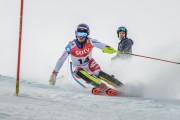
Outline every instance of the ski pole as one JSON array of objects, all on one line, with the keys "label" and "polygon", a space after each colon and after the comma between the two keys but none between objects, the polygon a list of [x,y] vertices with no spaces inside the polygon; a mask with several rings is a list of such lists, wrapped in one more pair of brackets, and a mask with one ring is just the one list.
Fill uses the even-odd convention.
[{"label": "ski pole", "polygon": [[125,52],[117,51],[117,53],[126,54],[135,56],[140,57],[151,59],[162,61],[176,64],[180,64],[180,62],[176,62],[162,59],[158,58],[151,57],[147,56],[141,55],[130,53]]},{"label": "ski pole", "polygon": [[84,85],[75,78],[72,67],[72,62],[70,62],[70,64],[71,74],[74,80],[80,85],[85,88],[87,87]]}]

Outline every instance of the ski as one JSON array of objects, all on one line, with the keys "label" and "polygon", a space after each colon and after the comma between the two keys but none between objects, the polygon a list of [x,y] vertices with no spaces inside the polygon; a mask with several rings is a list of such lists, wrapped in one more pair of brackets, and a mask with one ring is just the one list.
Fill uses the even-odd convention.
[{"label": "ski", "polygon": [[[105,72],[101,72],[102,77],[101,75],[100,77],[99,75],[100,79],[95,77],[96,76],[91,75],[87,72],[84,70],[77,70],[76,73],[79,77],[88,83],[94,86],[95,87],[102,88],[102,84],[105,84],[100,80],[102,80],[116,88],[121,87],[119,86],[123,85],[122,83],[113,77],[104,73]],[[125,93],[116,89],[114,89],[107,87],[107,88],[103,93],[95,94],[96,95],[101,95],[116,96],[125,96]],[[79,81],[75,76],[73,70],[72,66],[72,62],[70,62],[71,72],[71,74],[74,80],[80,85],[85,88],[87,87],[80,82]],[[108,78],[107,80],[105,77],[105,76]],[[109,79],[111,80],[108,80]]]}]

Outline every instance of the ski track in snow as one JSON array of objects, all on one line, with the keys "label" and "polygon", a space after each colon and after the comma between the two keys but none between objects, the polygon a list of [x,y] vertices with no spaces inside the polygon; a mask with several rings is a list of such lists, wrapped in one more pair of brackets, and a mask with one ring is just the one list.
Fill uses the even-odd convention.
[{"label": "ski track in snow", "polygon": [[40,84],[35,82],[21,81],[20,84],[20,92],[19,97],[15,96],[15,79],[10,77],[0,76],[0,120],[61,120],[120,120],[179,120],[180,114],[180,101],[176,100],[163,100],[151,98],[139,97],[122,97],[118,96],[114,97],[104,96],[95,96],[89,93],[89,89],[85,90],[79,86],[77,88],[75,84],[64,84],[52,87],[45,84]]}]

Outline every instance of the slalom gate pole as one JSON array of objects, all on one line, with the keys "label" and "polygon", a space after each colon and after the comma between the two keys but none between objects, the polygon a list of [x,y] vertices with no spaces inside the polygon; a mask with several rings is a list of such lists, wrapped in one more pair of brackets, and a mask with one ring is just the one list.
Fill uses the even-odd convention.
[{"label": "slalom gate pole", "polygon": [[176,62],[162,59],[158,58],[151,57],[142,55],[135,54],[129,53],[118,51],[117,52],[117,53],[126,54],[135,56],[140,57],[151,59],[162,61],[175,64],[180,64],[180,62]]},{"label": "slalom gate pole", "polygon": [[18,60],[17,67],[17,71],[16,86],[16,96],[20,95],[19,94],[19,83],[20,69],[20,65],[21,51],[21,44],[22,34],[22,30],[23,16],[23,8],[24,0],[21,0],[20,9],[20,20],[19,33],[19,37],[18,52],[18,58],[17,62]]}]

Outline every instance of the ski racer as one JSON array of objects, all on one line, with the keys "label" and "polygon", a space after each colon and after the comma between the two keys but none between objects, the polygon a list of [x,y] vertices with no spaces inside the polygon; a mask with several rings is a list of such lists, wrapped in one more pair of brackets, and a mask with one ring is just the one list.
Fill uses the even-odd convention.
[{"label": "ski racer", "polygon": [[[85,24],[79,24],[75,32],[76,38],[72,41],[69,42],[66,47],[65,50],[62,55],[57,62],[55,67],[53,71],[49,81],[50,83],[50,85],[55,85],[56,81],[56,77],[63,64],[68,56],[69,55],[71,55],[71,58],[74,69],[74,75],[76,78],[80,78],[86,81],[86,83],[88,83],[94,86],[92,90],[92,93],[95,95],[108,94],[106,95],[113,96],[117,94],[117,91],[114,89],[107,87],[106,83],[105,85],[105,82],[113,86],[116,87],[120,86],[123,84],[121,82],[112,76],[102,71],[99,65],[92,57],[92,51],[93,47],[96,47],[102,50],[106,53],[113,53],[117,52],[115,49],[103,43],[102,43],[95,39],[90,38],[89,35],[90,33],[89,26]],[[106,81],[104,82],[101,81],[101,80]]]},{"label": "ski racer", "polygon": [[112,58],[112,60],[120,58],[121,59],[125,59],[132,58],[130,57],[132,56],[127,53],[132,53],[132,45],[134,44],[132,40],[131,39],[127,37],[127,29],[125,27],[121,26],[122,27],[119,27],[117,31],[117,35],[120,41],[118,45],[118,51],[120,51],[116,56]]}]

